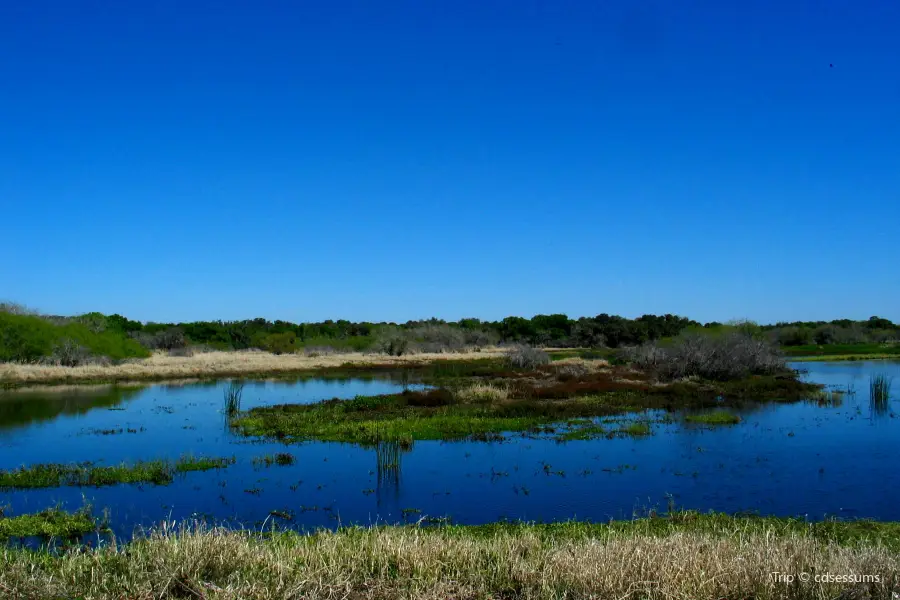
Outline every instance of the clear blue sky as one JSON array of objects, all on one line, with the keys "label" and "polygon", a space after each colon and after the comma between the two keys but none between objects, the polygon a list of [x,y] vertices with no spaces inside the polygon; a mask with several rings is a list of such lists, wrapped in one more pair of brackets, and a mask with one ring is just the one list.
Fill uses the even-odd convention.
[{"label": "clear blue sky", "polygon": [[267,317],[297,321],[530,316],[536,313],[610,314],[676,313],[704,321],[744,317],[763,321],[883,317],[900,320],[900,3],[895,0],[746,1],[437,1],[36,1],[0,3],[0,199],[3,217],[0,296],[58,315],[96,310],[155,321]]}]

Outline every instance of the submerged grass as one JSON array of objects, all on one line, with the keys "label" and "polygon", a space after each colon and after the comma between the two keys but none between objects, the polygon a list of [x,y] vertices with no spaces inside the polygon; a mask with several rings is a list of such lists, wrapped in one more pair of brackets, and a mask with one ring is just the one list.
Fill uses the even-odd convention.
[{"label": "submerged grass", "polygon": [[134,484],[149,483],[157,485],[166,485],[172,482],[175,474],[223,468],[235,462],[235,458],[219,458],[186,456],[176,461],[142,461],[131,464],[124,463],[111,466],[97,466],[90,463],[74,464],[37,464],[13,470],[0,471],[0,489],[18,489],[51,488],[65,486],[89,486],[96,487],[120,484]]},{"label": "submerged grass", "polygon": [[727,425],[736,424],[742,421],[740,417],[726,410],[717,410],[711,412],[686,416],[685,421],[692,423],[697,423],[711,425]]},{"label": "submerged grass", "polygon": [[[670,516],[600,524],[573,522],[543,525],[503,523],[481,526],[406,526],[344,529],[310,534],[237,531],[187,524],[179,526],[168,524],[131,544],[51,553],[8,549],[0,555],[0,587],[7,596],[26,598],[184,598],[273,600],[291,598],[417,599],[470,598],[540,599],[639,598],[647,600],[745,598],[760,600],[830,600],[834,598],[890,598],[900,585],[900,528],[897,523],[849,522],[808,523],[803,520],[676,513]],[[825,573],[852,577],[846,581],[787,583],[772,576],[776,574]]]}]

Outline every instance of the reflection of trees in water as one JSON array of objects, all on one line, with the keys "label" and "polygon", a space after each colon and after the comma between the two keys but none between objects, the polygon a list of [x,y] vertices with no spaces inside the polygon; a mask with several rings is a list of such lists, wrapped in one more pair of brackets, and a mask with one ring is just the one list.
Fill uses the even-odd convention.
[{"label": "reflection of trees in water", "polygon": [[411,450],[412,446],[411,442],[383,441],[376,444],[377,475],[377,499],[380,506],[384,494],[389,494],[391,498],[396,500],[399,496],[402,454]]},{"label": "reflection of trees in water", "polygon": [[73,415],[84,414],[96,408],[106,408],[116,406],[137,396],[148,386],[129,386],[105,385],[103,386],[81,386],[65,389],[46,389],[16,390],[0,394],[0,430],[5,430],[19,428],[38,422],[50,421],[62,415]]}]

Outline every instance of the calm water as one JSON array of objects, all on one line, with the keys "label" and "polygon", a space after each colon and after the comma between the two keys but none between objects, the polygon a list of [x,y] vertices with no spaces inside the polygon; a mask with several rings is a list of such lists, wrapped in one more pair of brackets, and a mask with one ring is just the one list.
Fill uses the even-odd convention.
[{"label": "calm water", "polygon": [[[250,526],[281,518],[270,516],[272,510],[292,515],[291,526],[307,527],[364,524],[446,517],[457,523],[481,523],[506,518],[544,521],[577,518],[595,520],[628,517],[651,508],[665,509],[670,498],[680,508],[785,515],[860,517],[900,521],[900,505],[891,494],[900,488],[900,363],[877,362],[799,363],[807,379],[854,391],[837,407],[806,403],[752,406],[742,410],[742,424],[714,429],[684,423],[680,414],[664,423],[654,413],[653,436],[558,443],[555,439],[515,436],[504,442],[417,442],[410,450],[365,448],[341,443],[279,444],[238,437],[228,432],[221,409],[225,383],[134,388],[94,387],[42,393],[13,392],[0,395],[0,470],[36,463],[93,461],[103,464],[181,456],[185,454],[236,457],[238,463],[226,469],[180,476],[169,486],[123,486],[0,492],[0,502],[13,515],[59,505],[74,510],[88,503],[97,511],[108,509],[114,531],[121,537],[162,520],[200,516]],[[405,383],[374,379],[247,383],[242,407],[389,393],[402,389]],[[882,372],[897,378],[888,407],[872,407],[869,402],[868,375]],[[288,451],[297,459],[292,466],[255,466],[253,457]],[[122,433],[103,435],[99,431],[121,429]]]}]

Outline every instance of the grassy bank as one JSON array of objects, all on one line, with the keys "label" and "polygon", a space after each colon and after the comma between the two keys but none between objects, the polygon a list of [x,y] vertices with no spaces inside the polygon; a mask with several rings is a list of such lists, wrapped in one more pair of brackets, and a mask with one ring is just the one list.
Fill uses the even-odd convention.
[{"label": "grassy bank", "polygon": [[[673,516],[607,524],[566,523],[550,525],[504,524],[476,527],[448,526],[424,528],[414,526],[340,530],[336,532],[264,534],[197,527],[165,527],[131,544],[56,553],[8,549],[0,555],[0,587],[7,597],[31,598],[82,597],[96,600],[119,598],[204,598],[208,600],[315,598],[392,599],[497,598],[569,599],[592,598],[692,599],[749,598],[760,600],[830,600],[834,598],[888,598],[900,585],[900,527],[895,523],[849,522],[806,523],[799,520],[677,513]],[[772,574],[811,574],[811,581],[787,583]],[[822,582],[821,574],[846,578],[842,581]]]},{"label": "grassy bank", "polygon": [[900,359],[900,344],[833,344],[831,345],[817,345],[791,346],[783,348],[784,354],[792,360],[803,361],[834,361],[888,359]]},{"label": "grassy bank", "polygon": [[180,357],[158,352],[146,359],[135,359],[123,364],[111,365],[88,365],[76,367],[12,363],[0,364],[0,384],[9,387],[42,384],[102,383],[238,377],[265,377],[305,373],[328,369],[377,367],[382,368],[401,368],[421,366],[443,361],[462,361],[504,356],[504,351],[497,349],[487,349],[477,352],[444,353],[392,356],[358,353],[311,356],[300,354],[275,354],[259,351],[209,352]]},{"label": "grassy bank", "polygon": [[39,464],[26,466],[13,470],[0,471],[0,490],[13,489],[53,488],[63,486],[92,486],[96,487],[120,484],[134,484],[149,483],[159,485],[166,485],[172,482],[176,474],[223,468],[234,463],[234,459],[202,457],[183,457],[176,461],[150,461],[108,466],[99,466],[88,464]]}]

